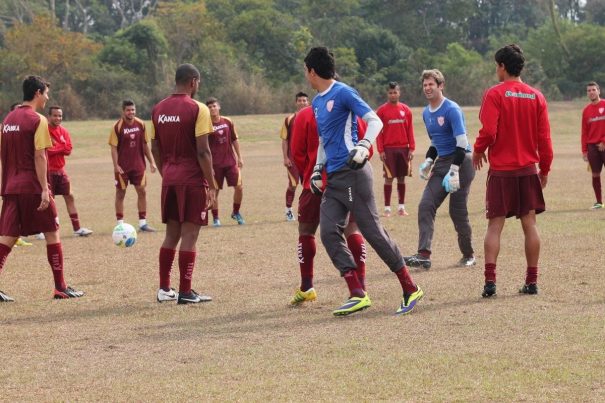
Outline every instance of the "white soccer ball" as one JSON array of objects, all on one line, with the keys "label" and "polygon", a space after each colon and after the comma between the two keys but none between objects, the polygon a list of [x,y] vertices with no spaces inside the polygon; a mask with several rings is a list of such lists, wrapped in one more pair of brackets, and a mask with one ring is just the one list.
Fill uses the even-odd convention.
[{"label": "white soccer ball", "polygon": [[136,242],[137,238],[137,233],[135,229],[131,224],[123,223],[119,224],[113,229],[112,238],[115,245],[121,247],[129,247],[133,246]]}]

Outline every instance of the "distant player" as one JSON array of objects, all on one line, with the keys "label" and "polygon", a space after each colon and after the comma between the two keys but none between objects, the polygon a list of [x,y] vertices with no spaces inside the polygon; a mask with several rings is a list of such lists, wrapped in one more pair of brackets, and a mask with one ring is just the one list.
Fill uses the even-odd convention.
[{"label": "distant player", "polygon": [[596,199],[595,203],[590,209],[599,209],[603,208],[602,190],[600,177],[602,169],[605,164],[605,100],[600,99],[600,86],[594,81],[588,83],[586,89],[590,103],[583,109],[582,119],[581,142],[584,161],[589,162],[592,174],[592,184]]},{"label": "distant player", "polygon": [[[316,162],[311,178],[311,188],[317,193],[324,191],[320,209],[321,239],[332,261],[346,281],[350,295],[349,300],[334,311],[334,315],[347,315],[371,306],[371,302],[357,275],[355,259],[345,242],[343,231],[349,213],[353,213],[357,224],[362,234],[381,258],[397,276],[403,289],[403,297],[396,314],[408,314],[423,296],[423,291],[413,282],[398,248],[388,235],[380,223],[373,193],[373,178],[371,164],[366,164],[371,146],[382,128],[382,123],[373,110],[361,99],[356,91],[345,84],[335,81],[335,63],[333,54],[324,47],[317,47],[310,50],[305,59],[305,78],[318,93],[312,103],[319,134],[319,144]],[[358,116],[368,123],[365,138],[358,141],[353,130]],[[325,169],[328,178],[327,187],[323,188],[322,173]]]},{"label": "distant player", "polygon": [[[311,188],[310,180],[316,160],[319,140],[315,118],[311,107],[307,106],[299,111],[290,126],[291,130],[290,145],[290,157],[297,170],[301,174],[303,189],[299,198],[298,211],[299,232],[298,255],[301,277],[301,285],[296,291],[290,303],[295,306],[306,301],[313,301],[318,297],[313,285],[314,265],[314,259],[316,252],[315,234],[320,222],[320,205],[322,197],[320,193],[314,193]],[[343,232],[356,264],[356,273],[363,290],[365,290],[366,247],[364,240],[353,219],[349,215],[349,220]],[[361,128],[357,127],[360,133]]]},{"label": "distant player", "polygon": [[241,169],[243,165],[237,133],[233,121],[229,118],[220,115],[221,106],[217,98],[210,98],[205,102],[210,111],[214,131],[209,137],[209,143],[212,154],[213,167],[216,182],[218,187],[216,193],[216,197],[211,209],[213,217],[213,226],[217,227],[221,226],[219,215],[218,202],[219,191],[222,190],[225,179],[228,186],[234,188],[233,206],[231,217],[240,225],[246,224],[240,212],[243,195],[243,187],[241,175]]},{"label": "distant player", "polygon": [[[501,83],[488,89],[484,96],[479,116],[482,126],[474,146],[473,165],[479,170],[487,160],[485,153],[488,149],[489,167],[486,196],[486,216],[489,221],[484,243],[485,265],[485,283],[482,297],[490,297],[496,294],[496,265],[500,247],[500,239],[506,218],[514,216],[520,218],[525,238],[525,250],[527,265],[525,283],[518,292],[525,294],[537,294],[538,265],[541,242],[536,223],[536,215],[546,210],[542,190],[546,185],[553,157],[553,152],[546,100],[539,91],[522,82],[520,77],[525,61],[521,48],[514,44],[503,47],[495,53],[496,73]],[[540,171],[535,168],[537,163]]]},{"label": "distant player", "polygon": [[308,95],[303,92],[298,92],[295,97],[295,100],[297,112],[294,113],[285,118],[285,119],[280,132],[280,137],[282,141],[282,150],[284,165],[286,168],[288,175],[288,186],[286,192],[286,206],[285,213],[287,221],[294,221],[295,219],[292,209],[292,205],[295,195],[295,191],[299,181],[299,173],[296,166],[293,162],[291,158],[290,146],[292,130],[292,124],[297,114],[300,110],[308,105]]},{"label": "distant player", "polygon": [[[55,204],[47,182],[47,161],[46,150],[52,146],[46,118],[35,110],[43,110],[48,99],[49,83],[39,76],[28,76],[23,82],[23,103],[7,115],[2,124],[0,144],[0,158],[2,165],[2,178],[1,191],[3,202],[0,218],[0,273],[5,263],[8,255],[20,235],[26,236],[42,232],[45,236],[47,247],[47,258],[52,271],[55,285],[53,295],[54,299],[80,298],[84,293],[66,285],[63,273],[63,254],[59,234]],[[0,290],[0,303],[15,300]]]},{"label": "distant player", "polygon": [[397,82],[390,82],[387,87],[387,97],[388,101],[379,107],[376,112],[383,124],[383,128],[376,140],[377,147],[380,154],[380,158],[383,163],[383,175],[385,179],[384,188],[384,215],[388,218],[391,214],[391,197],[393,180],[397,177],[398,206],[397,213],[401,216],[407,216],[408,214],[405,209],[405,195],[406,189],[405,178],[409,173],[410,165],[415,147],[415,141],[411,109],[406,104],[399,102],[401,94],[400,87]]},{"label": "distant player", "polygon": [[449,194],[449,214],[457,234],[458,244],[462,257],[457,264],[462,267],[470,267],[476,264],[472,242],[472,235],[467,206],[470,187],[475,175],[472,164],[470,148],[466,132],[464,114],[458,105],[443,95],[445,80],[443,75],[438,69],[422,71],[422,79],[423,90],[429,104],[423,111],[423,118],[431,143],[424,162],[419,167],[419,177],[428,181],[418,207],[418,217],[419,237],[417,254],[404,258],[409,266],[429,269],[431,265],[432,242],[437,209],[441,206],[445,199]]},{"label": "distant player", "polygon": [[151,173],[156,172],[156,166],[148,144],[149,140],[144,122],[136,117],[136,106],[132,100],[125,100],[122,104],[122,116],[114,125],[110,131],[109,138],[109,144],[111,148],[111,154],[114,167],[116,192],[115,205],[117,224],[124,223],[124,201],[128,184],[130,183],[134,186],[137,193],[137,202],[139,218],[139,230],[145,232],[155,232],[155,229],[148,224],[146,218],[147,211],[146,192],[146,168],[145,157],[149,161]]},{"label": "distant player", "polygon": [[[209,111],[205,105],[193,99],[200,86],[200,74],[197,68],[190,64],[183,64],[177,68],[175,76],[176,88],[174,93],[157,104],[152,111],[152,148],[162,180],[161,204],[162,220],[166,225],[166,235],[159,253],[159,264],[160,286],[157,295],[158,302],[177,300],[177,304],[187,304],[211,301],[211,297],[199,294],[192,289],[192,278],[196,257],[196,244],[201,226],[207,225],[207,208],[214,200],[216,187],[212,173],[212,157],[208,142],[209,134],[213,132]],[[170,274],[179,241],[180,245],[178,261],[180,280],[178,295],[170,286]]]},{"label": "distant player", "polygon": [[87,228],[80,226],[79,218],[75,204],[75,199],[71,189],[70,179],[65,170],[65,157],[70,155],[73,148],[69,132],[62,126],[63,112],[61,107],[55,105],[48,109],[49,130],[53,146],[47,150],[48,158],[50,186],[53,196],[63,195],[72,225],[75,236],[87,236],[94,232]]}]

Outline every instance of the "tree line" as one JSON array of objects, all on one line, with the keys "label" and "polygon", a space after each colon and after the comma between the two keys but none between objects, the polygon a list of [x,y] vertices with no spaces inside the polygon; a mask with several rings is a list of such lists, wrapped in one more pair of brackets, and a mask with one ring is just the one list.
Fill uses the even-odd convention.
[{"label": "tree line", "polygon": [[72,119],[105,118],[118,116],[121,99],[133,98],[142,117],[148,116],[151,106],[171,91],[175,66],[188,61],[199,67],[203,77],[200,99],[215,95],[229,114],[275,113],[290,110],[295,92],[308,88],[303,76],[303,59],[310,46],[326,45],[335,53],[338,71],[344,81],[356,87],[374,107],[383,102],[386,82],[397,81],[401,84],[406,102],[412,105],[424,104],[419,79],[422,69],[439,68],[446,75],[446,94],[463,105],[479,104],[484,89],[495,82],[493,52],[504,44],[515,42],[521,45],[528,59],[524,80],[541,89],[550,100],[574,99],[583,95],[585,81],[605,81],[605,71],[599,63],[605,59],[605,0],[212,0],[3,0],[0,4],[0,112],[21,99],[21,78],[30,73],[42,75],[50,81],[52,101],[64,106],[67,116]]}]

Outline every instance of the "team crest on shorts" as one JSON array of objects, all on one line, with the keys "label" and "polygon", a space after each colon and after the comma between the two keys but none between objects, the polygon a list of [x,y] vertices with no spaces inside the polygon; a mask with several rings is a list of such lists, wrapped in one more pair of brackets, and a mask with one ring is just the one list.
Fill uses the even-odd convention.
[{"label": "team crest on shorts", "polygon": [[334,104],[334,100],[329,100],[326,104],[326,108],[328,112],[331,112],[333,108]]},{"label": "team crest on shorts", "polygon": [[206,219],[207,212],[206,211],[202,211],[204,212],[201,212],[201,219],[204,220]]},{"label": "team crest on shorts", "polygon": [[437,119],[437,122],[439,126],[443,126],[445,122],[445,118],[443,116],[439,116]]},{"label": "team crest on shorts", "polygon": [[602,107],[598,109],[599,113],[602,114],[603,114],[603,113],[605,110],[605,108]]}]

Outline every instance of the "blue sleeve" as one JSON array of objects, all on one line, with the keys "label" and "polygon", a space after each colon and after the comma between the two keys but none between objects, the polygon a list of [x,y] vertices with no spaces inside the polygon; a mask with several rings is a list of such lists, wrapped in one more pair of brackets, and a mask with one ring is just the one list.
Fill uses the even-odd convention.
[{"label": "blue sleeve", "polygon": [[347,86],[345,91],[343,91],[345,105],[347,105],[354,114],[362,118],[369,112],[373,111],[369,106],[359,95],[355,90]]},{"label": "blue sleeve", "polygon": [[448,115],[449,120],[452,128],[452,133],[454,137],[464,134],[466,134],[465,120],[461,109],[457,106],[450,109]]}]

